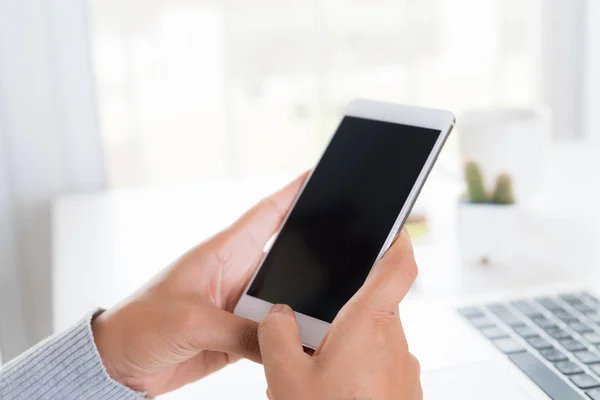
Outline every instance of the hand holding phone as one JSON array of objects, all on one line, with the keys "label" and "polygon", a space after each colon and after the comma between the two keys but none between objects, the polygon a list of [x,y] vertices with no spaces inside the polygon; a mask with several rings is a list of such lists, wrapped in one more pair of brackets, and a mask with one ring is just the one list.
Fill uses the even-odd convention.
[{"label": "hand holding phone", "polygon": [[317,165],[305,182],[274,241],[235,309],[236,314],[258,322],[264,318],[273,304],[287,304],[294,309],[302,342],[307,348],[317,348],[338,312],[363,284],[373,266],[381,259],[405,221],[454,124],[454,116],[446,111],[363,100],[356,100],[349,105],[344,117]]},{"label": "hand holding phone", "polygon": [[281,190],[264,199],[229,227],[210,239],[192,249],[163,271],[138,292],[94,319],[92,329],[97,349],[110,377],[128,387],[152,397],[172,391],[214,372],[242,357],[260,362],[260,355],[256,334],[258,324],[231,313],[262,257],[264,245],[277,229],[306,177],[305,173]]},{"label": "hand holding phone", "polygon": [[294,314],[290,306],[274,305],[270,313],[259,325],[258,337],[271,400],[320,399],[392,399],[415,400],[422,399],[419,362],[410,353],[398,313],[398,304],[408,291],[416,276],[417,270],[408,236],[403,232],[382,259],[375,267],[363,286],[342,309],[333,322],[327,335],[312,357],[304,352]]}]

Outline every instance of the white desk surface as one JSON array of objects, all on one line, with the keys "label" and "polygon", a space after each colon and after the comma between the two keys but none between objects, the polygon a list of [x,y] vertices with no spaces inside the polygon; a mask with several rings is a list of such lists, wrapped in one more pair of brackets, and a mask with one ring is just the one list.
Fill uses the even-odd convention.
[{"label": "white desk surface", "polygon": [[[185,251],[214,234],[234,220],[258,200],[281,186],[288,180],[282,179],[206,182],[158,188],[136,189],[84,195],[67,195],[55,201],[53,212],[53,286],[54,330],[63,330],[95,307],[109,307],[130,294]],[[495,290],[502,291],[532,284],[579,278],[588,274],[595,263],[596,224],[590,210],[595,208],[598,190],[582,180],[596,171],[595,154],[574,145],[562,145],[552,153],[539,202],[532,203],[525,228],[528,239],[521,248],[525,256],[522,276],[519,280],[507,279],[502,271],[466,273],[460,266],[455,235],[455,207],[461,189],[459,185],[434,172],[421,197],[422,202],[427,209],[432,232],[427,239],[415,242],[415,253],[421,271],[418,283],[408,307],[417,306],[422,298],[454,301],[464,294]],[[266,387],[261,367],[248,362],[239,363],[166,397],[174,399],[200,398],[207,399],[231,398],[264,399]]]}]

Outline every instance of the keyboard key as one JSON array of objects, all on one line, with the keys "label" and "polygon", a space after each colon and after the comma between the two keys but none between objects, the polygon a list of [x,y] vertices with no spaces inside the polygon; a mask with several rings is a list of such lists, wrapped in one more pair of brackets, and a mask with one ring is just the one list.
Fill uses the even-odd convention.
[{"label": "keyboard key", "polygon": [[573,314],[563,309],[561,309],[554,312],[554,315],[558,318],[566,322],[575,321],[579,320]]},{"label": "keyboard key", "polygon": [[555,366],[559,371],[565,375],[571,375],[581,373],[584,371],[579,366],[571,361],[563,361],[555,364]]},{"label": "keyboard key", "polygon": [[548,297],[543,297],[545,298],[539,298],[535,300],[545,308],[552,311],[563,308],[555,302],[555,301]]},{"label": "keyboard key", "polygon": [[571,352],[576,351],[584,350],[588,348],[584,345],[584,344],[577,340],[573,339],[565,339],[565,340],[558,341],[564,348]]},{"label": "keyboard key", "polygon": [[579,333],[591,332],[593,331],[591,327],[580,321],[569,322],[569,327]]},{"label": "keyboard key", "polygon": [[506,354],[510,354],[525,351],[524,347],[512,339],[510,338],[504,338],[500,339],[494,340],[491,342],[501,351]]},{"label": "keyboard key", "polygon": [[539,326],[543,329],[547,329],[549,328],[556,327],[556,324],[552,321],[544,317],[537,317],[539,318],[534,318],[532,319],[535,324]]},{"label": "keyboard key", "polygon": [[596,345],[600,344],[600,334],[596,332],[590,332],[588,333],[584,333],[582,337],[590,343]]},{"label": "keyboard key", "polygon": [[560,296],[564,301],[570,304],[575,303],[581,302],[580,298],[577,295],[573,294],[564,294]]},{"label": "keyboard key", "polygon": [[587,350],[583,350],[585,351],[580,351],[572,353],[580,360],[580,361],[586,364],[590,364],[599,363],[600,361],[600,356],[597,354]]},{"label": "keyboard key", "polygon": [[571,306],[581,313],[585,314],[592,313],[596,311],[595,309],[591,307],[586,304],[582,303],[576,303]]},{"label": "keyboard key", "polygon": [[497,315],[500,314],[508,312],[510,312],[506,307],[506,306],[500,303],[494,303],[492,304],[488,304],[486,307],[492,312]]},{"label": "keyboard key", "polygon": [[586,300],[592,303],[599,304],[599,300],[594,296],[586,292],[582,292],[580,296],[582,300],[583,299]]},{"label": "keyboard key", "polygon": [[539,337],[532,337],[526,339],[527,341],[534,349],[539,350],[545,349],[552,348],[552,346],[546,339]]},{"label": "keyboard key", "polygon": [[597,324],[600,324],[600,313],[596,312],[594,313],[592,313],[586,314],[586,317],[592,321]]},{"label": "keyboard key", "polygon": [[489,327],[481,329],[480,332],[490,340],[502,338],[507,338],[508,336],[506,332],[503,329],[496,326],[492,326],[494,327]]},{"label": "keyboard key", "polygon": [[491,304],[486,307],[492,312],[501,320],[506,324],[512,327],[524,325],[523,321],[518,318],[503,305],[501,304]]},{"label": "keyboard key", "polygon": [[480,330],[484,328],[496,326],[494,322],[484,315],[483,317],[482,317],[471,319],[468,321],[476,328]]},{"label": "keyboard key", "polygon": [[522,352],[508,355],[509,359],[545,392],[550,398],[563,400],[580,399],[581,397],[576,390],[563,381],[560,376],[553,371],[530,353]]},{"label": "keyboard key", "polygon": [[522,313],[528,317],[530,318],[541,317],[543,316],[541,312],[535,308],[532,304],[526,301],[522,300],[518,301],[514,301],[510,304],[517,309]]},{"label": "keyboard key", "polygon": [[557,327],[552,327],[554,328],[549,328],[545,330],[551,337],[557,340],[561,340],[571,338],[571,336],[569,333],[562,329]]},{"label": "keyboard key", "polygon": [[523,326],[519,327],[515,327],[514,330],[518,335],[524,338],[526,338],[538,336],[538,333],[530,327],[526,326]]},{"label": "keyboard key", "polygon": [[590,368],[596,375],[600,376],[600,364],[594,364],[596,365],[591,365]]},{"label": "keyboard key", "polygon": [[566,361],[569,359],[561,352],[553,348],[549,348],[551,349],[545,349],[540,351],[540,354],[544,357],[549,361],[553,363],[561,361]]},{"label": "keyboard key", "polygon": [[600,400],[600,389],[592,389],[585,392],[588,397],[592,400]]},{"label": "keyboard key", "polygon": [[458,312],[466,318],[468,319],[479,318],[484,317],[485,315],[481,310],[475,307],[466,307],[458,309]]},{"label": "keyboard key", "polygon": [[571,352],[579,351],[587,349],[587,347],[580,342],[574,339],[565,339],[558,342],[565,348],[565,349]]},{"label": "keyboard key", "polygon": [[513,315],[508,315],[500,316],[498,317],[507,325],[511,327],[524,326],[525,324],[524,322],[517,317]]},{"label": "keyboard key", "polygon": [[588,389],[600,386],[600,382],[595,378],[589,375],[584,373],[585,374],[581,374],[575,375],[570,377],[570,380],[578,387],[582,389]]}]

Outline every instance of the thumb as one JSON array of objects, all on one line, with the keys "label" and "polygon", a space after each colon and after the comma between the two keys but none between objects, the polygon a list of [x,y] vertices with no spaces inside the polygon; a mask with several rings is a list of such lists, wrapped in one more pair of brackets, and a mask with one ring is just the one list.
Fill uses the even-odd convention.
[{"label": "thumb", "polygon": [[304,353],[300,338],[298,326],[293,311],[289,306],[277,304],[272,307],[268,316],[259,324],[258,333],[258,338],[262,359],[268,379],[289,368],[296,369],[303,360],[308,356]]},{"label": "thumb", "polygon": [[418,269],[414,257],[412,245],[408,233],[403,229],[384,256],[372,270],[362,287],[357,293],[355,297],[359,303],[363,302],[366,307],[375,307],[378,309],[384,309],[395,310],[400,302],[405,296],[415,280],[418,273]]},{"label": "thumb", "polygon": [[[234,223],[228,231],[236,245],[243,245],[246,241],[250,240],[251,244],[263,246],[276,231],[292,204],[308,175],[308,171],[301,175],[285,187],[276,193],[262,200],[255,206]],[[252,235],[247,235],[249,230]],[[258,250],[263,251],[262,246]]]},{"label": "thumb", "polygon": [[207,307],[202,314],[201,318],[195,320],[193,324],[193,332],[190,336],[195,337],[195,347],[199,349],[218,351],[244,358],[257,362],[261,362],[260,352],[258,344],[257,331],[258,327],[257,323],[235,315],[222,309],[215,307]]}]

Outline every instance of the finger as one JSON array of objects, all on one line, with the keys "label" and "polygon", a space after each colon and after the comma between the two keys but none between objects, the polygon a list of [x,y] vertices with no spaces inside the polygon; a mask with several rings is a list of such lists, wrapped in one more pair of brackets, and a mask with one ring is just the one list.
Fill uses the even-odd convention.
[{"label": "finger", "polygon": [[250,239],[257,248],[262,252],[265,244],[275,232],[281,223],[287,213],[306,178],[308,175],[308,170],[285,187],[279,191],[261,201],[238,220],[229,230],[233,240],[239,239],[244,240]]},{"label": "finger", "polygon": [[326,343],[330,333],[329,329],[325,334],[318,347],[314,352],[312,355],[315,356],[315,357],[320,355],[322,351],[325,344]]},{"label": "finger", "polygon": [[360,303],[367,306],[372,306],[382,309],[387,309],[392,313],[397,312],[398,304],[405,296],[409,290],[417,276],[418,270],[414,257],[412,245],[408,233],[403,229],[392,245],[380,261],[374,267],[361,288],[356,295],[356,302]]},{"label": "finger", "polygon": [[258,332],[258,339],[263,362],[268,379],[283,369],[289,370],[287,367],[297,368],[304,358],[309,356],[304,353],[300,338],[299,331],[295,316],[291,308],[286,305],[274,305],[269,314],[259,325]]},{"label": "finger", "polygon": [[261,363],[261,358],[257,335],[258,325],[257,323],[235,315],[216,307],[207,307],[200,318],[192,321],[192,326],[187,336],[192,338],[191,341],[197,350],[210,350],[223,352],[235,356],[244,358]]},{"label": "finger", "polygon": [[280,191],[262,201],[244,215],[228,229],[219,234],[210,243],[211,248],[210,252],[216,259],[221,267],[221,280],[230,286],[224,288],[227,297],[224,301],[224,307],[231,310],[241,295],[244,288],[253,274],[263,254],[264,247],[269,238],[274,234],[294,200],[309,172],[307,172]]}]

